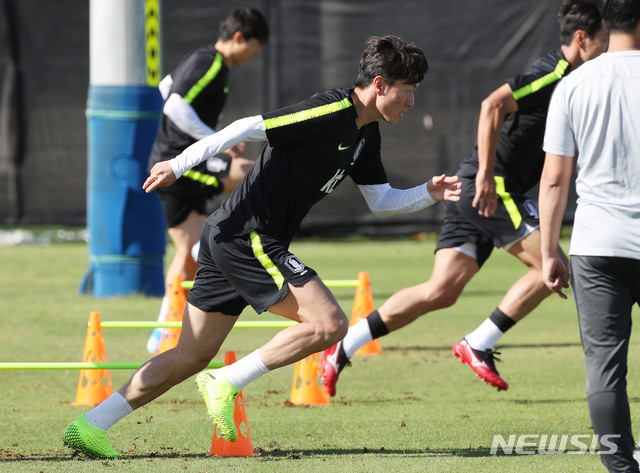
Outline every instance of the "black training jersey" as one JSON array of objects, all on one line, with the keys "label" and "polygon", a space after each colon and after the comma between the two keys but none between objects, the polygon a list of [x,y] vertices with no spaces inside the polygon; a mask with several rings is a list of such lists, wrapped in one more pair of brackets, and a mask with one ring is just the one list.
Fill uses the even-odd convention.
[{"label": "black training jersey", "polygon": [[[186,102],[190,104],[200,119],[211,128],[215,129],[227,99],[227,82],[229,69],[224,63],[222,55],[216,50],[213,44],[209,44],[193,51],[184,57],[171,74],[173,81],[170,92],[179,94]],[[174,158],[197,140],[180,130],[166,115],[162,114],[156,139],[153,145],[149,161],[149,168],[158,162]]]},{"label": "black training jersey", "polygon": [[358,129],[356,125],[357,112],[350,96],[352,90],[337,88],[313,96],[297,104],[262,115],[268,141],[259,158],[241,183],[223,203],[221,207],[207,219],[208,223],[218,227],[224,235],[243,235],[254,231],[274,237],[283,243],[289,244],[304,217],[313,205],[328,194],[349,175],[357,185],[383,184],[388,182],[380,156],[381,141],[378,123],[372,122]]},{"label": "black training jersey", "polygon": [[[570,66],[559,49],[545,55],[536,61],[527,72],[509,79],[505,81],[510,85],[518,105],[518,111],[507,116],[500,132],[496,153],[495,174],[507,178],[513,190],[518,188],[522,194],[539,182],[544,162],[544,153],[542,148],[547,114],[551,95],[560,79],[570,72]],[[461,165],[458,174],[465,177],[474,177],[478,169],[478,155],[477,146]]]}]

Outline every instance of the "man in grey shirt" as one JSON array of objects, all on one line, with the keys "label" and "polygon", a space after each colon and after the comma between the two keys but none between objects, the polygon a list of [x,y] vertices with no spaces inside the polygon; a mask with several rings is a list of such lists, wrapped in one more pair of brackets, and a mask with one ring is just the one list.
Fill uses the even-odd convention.
[{"label": "man in grey shirt", "polygon": [[[639,472],[638,464],[633,457],[634,444],[629,403],[626,390],[627,357],[632,321],[632,306],[640,300],[640,0],[607,0],[602,7],[603,19],[611,34],[608,51],[565,78],[556,88],[550,104],[544,143],[546,158],[540,186],[539,205],[543,263],[543,278],[547,286],[562,297],[570,278],[578,314],[587,378],[587,399],[593,427],[601,442],[601,460],[610,472]],[[556,249],[575,162],[577,171],[576,186],[578,200],[570,246],[571,268]]]}]

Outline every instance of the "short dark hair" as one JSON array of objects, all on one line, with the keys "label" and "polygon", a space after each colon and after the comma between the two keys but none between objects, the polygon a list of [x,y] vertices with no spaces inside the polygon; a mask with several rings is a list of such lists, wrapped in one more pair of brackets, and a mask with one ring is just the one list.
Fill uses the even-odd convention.
[{"label": "short dark hair", "polygon": [[560,23],[560,40],[562,45],[570,45],[575,32],[579,30],[584,30],[589,38],[594,38],[595,34],[602,29],[602,17],[596,0],[565,0],[558,13],[558,19]]},{"label": "short dark hair", "polygon": [[241,32],[246,40],[254,38],[258,40],[261,44],[265,44],[269,38],[269,27],[265,18],[261,12],[253,8],[239,8],[232,11],[220,24],[219,28],[218,39],[224,41],[231,39],[236,32]]},{"label": "short dark hair", "polygon": [[604,22],[610,32],[619,33],[633,33],[640,21],[640,0],[605,0],[602,6],[602,14]]},{"label": "short dark hair", "polygon": [[410,84],[419,84],[423,79],[428,69],[428,63],[423,51],[412,42],[408,42],[395,35],[388,35],[382,37],[372,36],[367,41],[367,46],[361,57],[358,76],[354,84],[357,87],[367,87],[376,76],[381,76],[389,85],[393,85],[397,79]]}]

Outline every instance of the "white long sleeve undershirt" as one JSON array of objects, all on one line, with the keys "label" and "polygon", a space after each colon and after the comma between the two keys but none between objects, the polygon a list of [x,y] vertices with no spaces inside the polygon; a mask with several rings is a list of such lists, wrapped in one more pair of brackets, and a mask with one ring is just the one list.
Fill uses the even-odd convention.
[{"label": "white long sleeve undershirt", "polygon": [[169,161],[169,162],[177,179],[187,171],[206,159],[215,155],[245,141],[264,141],[267,139],[262,116],[258,115],[237,120],[221,130],[204,138],[188,147],[179,155]]},{"label": "white long sleeve undershirt", "polygon": [[163,113],[183,132],[195,139],[200,140],[216,132],[210,127],[202,121],[192,106],[185,101],[184,98],[176,93],[171,93],[163,107]]},{"label": "white long sleeve undershirt", "polygon": [[173,80],[172,76],[169,74],[162,79],[158,85],[158,88],[164,101],[166,101],[170,93],[171,88],[173,84]]},{"label": "white long sleeve undershirt", "polygon": [[385,217],[398,214],[402,214],[414,212],[425,208],[436,202],[427,189],[427,184],[423,184],[409,189],[400,189],[392,188],[389,183],[374,185],[360,185],[358,186],[366,201],[370,210],[378,217]]},{"label": "white long sleeve undershirt", "polygon": [[[267,139],[262,116],[258,115],[237,120],[221,130],[200,140],[187,148],[179,155],[169,161],[176,178],[180,177],[187,171],[206,159],[230,148],[243,141],[263,141]],[[377,216],[382,217],[418,211],[432,205],[435,201],[428,192],[426,183],[409,189],[396,189],[391,187],[389,183],[373,185],[362,185],[358,186],[372,212]]]}]

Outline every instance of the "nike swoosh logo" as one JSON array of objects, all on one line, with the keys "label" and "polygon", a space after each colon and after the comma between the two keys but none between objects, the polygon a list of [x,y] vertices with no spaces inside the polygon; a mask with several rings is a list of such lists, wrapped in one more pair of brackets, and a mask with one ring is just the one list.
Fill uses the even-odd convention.
[{"label": "nike swoosh logo", "polygon": [[335,367],[333,368],[337,367],[337,362],[338,356],[337,349],[336,352],[332,354],[327,355],[326,357],[326,361],[333,366]]},{"label": "nike swoosh logo", "polygon": [[481,361],[474,357],[471,361],[472,361],[472,366],[489,368],[487,364],[483,361]]},{"label": "nike swoosh logo", "polygon": [[342,144],[339,144],[338,146],[338,150],[340,151],[348,149],[351,146],[344,146],[343,148]]}]

